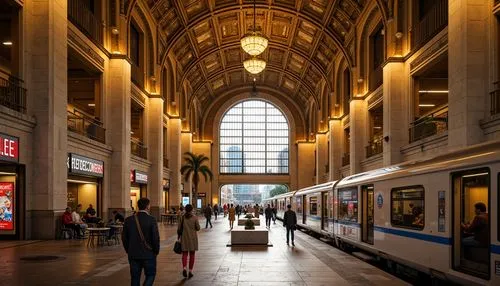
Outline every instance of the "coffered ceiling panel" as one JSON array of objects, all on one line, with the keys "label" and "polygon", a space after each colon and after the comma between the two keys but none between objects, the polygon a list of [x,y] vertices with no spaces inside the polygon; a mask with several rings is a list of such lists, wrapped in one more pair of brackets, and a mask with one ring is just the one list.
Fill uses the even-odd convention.
[{"label": "coffered ceiling panel", "polygon": [[192,90],[191,99],[196,96],[205,107],[222,93],[232,88],[244,86],[265,86],[278,89],[304,106],[311,97],[317,101],[319,97],[319,87],[331,72],[337,57],[345,57],[349,63],[352,58],[354,26],[365,5],[365,0],[256,0],[255,28],[269,39],[268,49],[259,57],[267,61],[267,67],[261,75],[254,76],[244,70],[242,61],[249,57],[240,47],[240,38],[254,29],[254,0],[141,0],[146,2],[159,26],[160,37],[167,47],[162,47],[166,55],[173,55],[177,62],[181,81],[187,81]]}]

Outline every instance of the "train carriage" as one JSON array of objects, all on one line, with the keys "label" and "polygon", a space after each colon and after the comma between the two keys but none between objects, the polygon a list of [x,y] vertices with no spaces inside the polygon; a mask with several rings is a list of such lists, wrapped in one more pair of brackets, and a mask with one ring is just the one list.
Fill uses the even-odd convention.
[{"label": "train carriage", "polygon": [[[351,246],[385,259],[440,278],[468,285],[500,285],[500,252],[499,213],[500,145],[500,140],[465,148],[429,159],[411,162],[358,174],[344,178],[339,181],[305,188],[293,193],[293,198],[288,197],[297,213],[299,226],[321,234],[334,237],[338,246],[342,247]],[[475,220],[476,215],[484,222],[474,231],[470,231],[468,225]],[[280,198],[286,207],[286,198]],[[479,211],[486,208],[486,213]]]}]

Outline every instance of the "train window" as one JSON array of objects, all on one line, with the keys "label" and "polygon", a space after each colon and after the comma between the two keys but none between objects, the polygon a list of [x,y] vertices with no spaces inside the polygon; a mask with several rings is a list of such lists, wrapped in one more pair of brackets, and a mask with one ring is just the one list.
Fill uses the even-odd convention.
[{"label": "train window", "polygon": [[296,197],[296,209],[297,213],[303,214],[302,213],[302,199],[300,197]]},{"label": "train window", "polygon": [[490,232],[489,213],[490,209],[489,198],[489,169],[480,169],[453,174],[453,260],[455,269],[486,279],[489,279],[490,265]]},{"label": "train window", "polygon": [[338,209],[338,219],[342,221],[358,222],[358,192],[357,188],[352,188],[348,189],[339,190],[338,193],[339,206]]},{"label": "train window", "polygon": [[318,213],[318,208],[317,197],[310,197],[310,210],[309,214],[312,215],[317,215]]},{"label": "train window", "polygon": [[393,226],[396,226],[421,230],[424,228],[424,220],[425,216],[424,205],[424,190],[423,186],[414,186],[410,187],[395,188],[391,190],[391,222]]}]

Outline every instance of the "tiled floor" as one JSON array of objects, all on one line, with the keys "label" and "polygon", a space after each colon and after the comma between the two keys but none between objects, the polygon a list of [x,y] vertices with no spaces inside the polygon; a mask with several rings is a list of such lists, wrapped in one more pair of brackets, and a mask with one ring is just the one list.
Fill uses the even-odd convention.
[{"label": "tiled floor", "polygon": [[[160,225],[162,248],[158,259],[157,276],[154,285],[261,285],[270,286],[293,285],[405,285],[406,283],[331,246],[298,231],[296,233],[296,247],[288,247],[285,242],[285,233],[281,224],[271,225],[270,236],[273,247],[226,247],[230,236],[227,220],[219,217],[212,229],[203,229],[199,232],[200,250],[196,253],[195,276],[189,280],[182,278],[181,271],[180,256],[175,254],[172,250],[175,234],[175,226]],[[130,281],[127,257],[122,246],[108,246],[97,248],[87,248],[86,241],[65,240],[63,241],[33,241],[25,243],[0,242],[0,285],[129,285]],[[33,262],[21,261],[22,256],[53,255],[61,258],[48,262]]]}]

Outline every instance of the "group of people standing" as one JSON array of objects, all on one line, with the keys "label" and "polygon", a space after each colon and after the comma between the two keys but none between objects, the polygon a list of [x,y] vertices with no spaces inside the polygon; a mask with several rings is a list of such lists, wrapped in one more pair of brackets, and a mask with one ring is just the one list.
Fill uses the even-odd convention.
[{"label": "group of people standing", "polygon": [[[157,220],[149,214],[150,208],[150,201],[146,198],[141,198],[138,202],[138,206],[139,210],[125,219],[122,235],[123,246],[128,255],[131,277],[131,285],[136,286],[140,285],[140,279],[143,269],[146,277],[143,285],[149,286],[153,284],[156,274],[156,259],[160,249],[160,239]],[[198,249],[198,240],[197,233],[200,229],[200,225],[197,217],[193,213],[193,205],[187,204],[184,208],[179,220],[178,219],[177,238],[181,243],[182,257],[182,275],[188,279],[194,276],[193,271],[195,260],[195,254]],[[295,213],[288,204],[283,220],[283,224],[287,231],[287,244],[289,244],[290,234],[292,245],[294,245],[294,231],[296,228],[297,218]],[[242,211],[246,212],[253,210],[255,217],[259,217],[260,208],[257,204],[254,208],[235,206],[231,204],[223,206],[224,213],[229,216],[230,228],[232,229],[236,215],[240,215]],[[209,204],[202,212],[207,219],[206,228],[210,225],[212,229],[211,217],[213,213],[216,218],[220,208],[216,205],[212,208]],[[266,219],[266,225],[269,229],[271,220],[276,221],[276,208],[268,204],[264,212]]]}]

